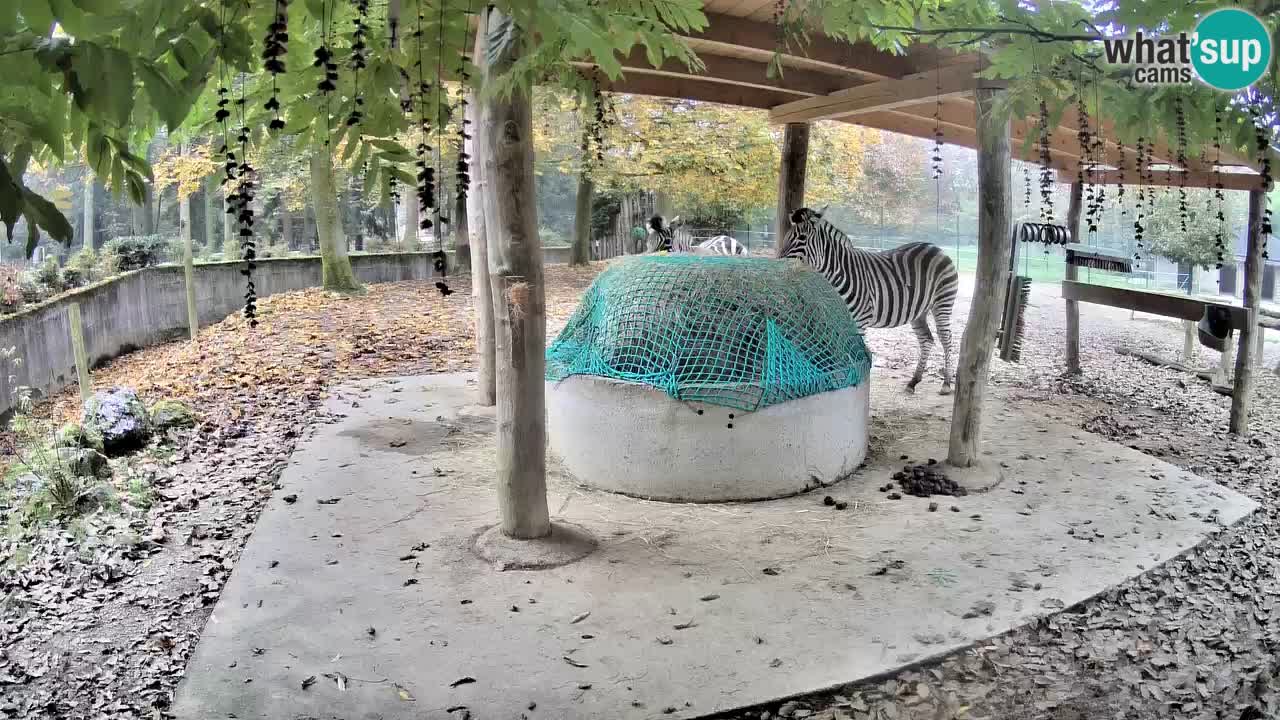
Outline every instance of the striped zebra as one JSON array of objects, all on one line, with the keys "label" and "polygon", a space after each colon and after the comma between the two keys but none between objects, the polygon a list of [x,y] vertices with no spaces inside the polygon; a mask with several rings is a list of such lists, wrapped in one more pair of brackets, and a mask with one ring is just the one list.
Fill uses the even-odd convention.
[{"label": "striped zebra", "polygon": [[676,216],[669,224],[662,216],[655,215],[649,222],[649,233],[652,238],[656,236],[656,243],[652,239],[649,244],[655,252],[690,253],[701,255],[747,255],[745,247],[735,239],[721,234],[693,245],[689,235],[685,233],[675,233],[680,224],[680,216]]},{"label": "striped zebra", "polygon": [[952,341],[951,315],[958,288],[958,273],[952,260],[938,246],[928,243],[909,243],[888,251],[878,252],[855,248],[847,236],[821,217],[823,213],[802,207],[791,215],[792,226],[785,238],[779,258],[799,258],[822,273],[838,291],[861,328],[893,328],[910,322],[921,347],[918,362],[906,389],[912,393],[923,376],[934,342],[926,317],[932,313],[944,356],[942,395],[952,392],[951,365]]}]

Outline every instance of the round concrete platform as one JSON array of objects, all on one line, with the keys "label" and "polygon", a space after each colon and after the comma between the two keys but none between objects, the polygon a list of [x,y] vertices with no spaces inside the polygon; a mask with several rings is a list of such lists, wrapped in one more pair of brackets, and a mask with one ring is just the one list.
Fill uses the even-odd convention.
[{"label": "round concrete platform", "polygon": [[869,418],[869,383],[814,395],[748,412],[703,403],[679,401],[650,386],[591,376],[573,376],[547,386],[547,429],[550,446],[577,480],[596,488],[648,499],[684,502],[715,502],[769,499],[788,496],[840,481],[859,467],[866,455]]}]

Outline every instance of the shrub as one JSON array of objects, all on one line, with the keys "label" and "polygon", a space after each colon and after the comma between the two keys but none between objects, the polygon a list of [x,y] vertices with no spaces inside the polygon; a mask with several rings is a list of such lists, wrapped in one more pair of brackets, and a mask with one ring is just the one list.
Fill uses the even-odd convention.
[{"label": "shrub", "polygon": [[103,255],[111,255],[114,259],[113,265],[115,271],[124,272],[157,265],[164,261],[169,248],[170,239],[160,235],[150,235],[146,236],[124,236],[116,238],[106,243],[103,248]]},{"label": "shrub", "polygon": [[56,257],[50,256],[33,269],[34,280],[48,290],[49,295],[56,294],[65,289],[63,274]]},{"label": "shrub", "polygon": [[22,296],[19,286],[21,271],[19,267],[11,265],[0,265],[0,312],[5,314],[16,312],[21,306],[23,302]]},{"label": "shrub", "polygon": [[63,276],[65,284],[69,287],[78,287],[95,281],[100,278],[99,257],[93,247],[85,247],[72,255],[63,268]]},{"label": "shrub", "polygon": [[47,297],[48,293],[46,288],[40,284],[33,274],[29,272],[25,272],[19,277],[18,284],[18,290],[24,303],[35,303],[39,302]]}]

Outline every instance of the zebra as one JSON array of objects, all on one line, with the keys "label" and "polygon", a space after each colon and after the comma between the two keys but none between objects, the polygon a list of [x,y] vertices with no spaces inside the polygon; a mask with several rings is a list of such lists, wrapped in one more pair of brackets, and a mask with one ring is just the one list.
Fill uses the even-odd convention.
[{"label": "zebra", "polygon": [[932,313],[944,356],[943,382],[940,394],[952,393],[951,364],[952,343],[951,316],[958,289],[958,274],[953,261],[937,246],[929,243],[909,243],[888,251],[877,252],[855,248],[847,236],[822,218],[822,212],[802,207],[791,214],[792,225],[778,254],[778,258],[799,258],[823,274],[838,291],[861,328],[893,328],[910,322],[920,345],[920,355],[913,375],[905,390],[911,394],[922,379],[934,342],[926,317]]},{"label": "zebra", "polygon": [[747,255],[746,247],[734,238],[726,235],[719,235],[697,244],[691,251],[698,254],[719,255]]},{"label": "zebra", "polygon": [[655,252],[691,253],[701,255],[743,255],[747,254],[744,246],[735,239],[721,234],[693,245],[690,237],[685,233],[675,233],[680,224],[680,216],[676,216],[669,224],[662,216],[656,215],[649,222],[649,234],[656,237],[656,243],[650,242]]}]

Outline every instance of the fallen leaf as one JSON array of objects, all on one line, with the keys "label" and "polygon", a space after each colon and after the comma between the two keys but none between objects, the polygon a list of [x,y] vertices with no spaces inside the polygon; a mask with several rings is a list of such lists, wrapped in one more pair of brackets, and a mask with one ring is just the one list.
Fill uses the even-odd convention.
[{"label": "fallen leaf", "polygon": [[314,685],[317,679],[315,675],[310,675],[302,681],[301,686],[302,690],[306,690]]},{"label": "fallen leaf", "polygon": [[455,688],[463,685],[475,683],[477,682],[475,678],[468,676],[454,681],[448,686],[451,688]]},{"label": "fallen leaf", "polygon": [[568,664],[574,667],[579,668],[584,668],[589,667],[587,664],[581,663],[567,656],[563,656],[563,660]]},{"label": "fallen leaf", "polygon": [[398,695],[402,701],[411,702],[416,701],[416,698],[404,687],[398,684],[394,684],[394,686],[397,690]]},{"label": "fallen leaf", "polygon": [[570,624],[576,624],[584,620],[591,615],[591,611],[586,611],[575,616],[570,620]]}]

